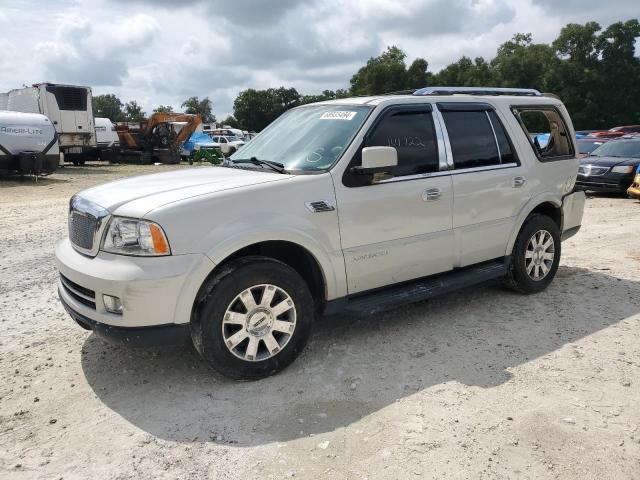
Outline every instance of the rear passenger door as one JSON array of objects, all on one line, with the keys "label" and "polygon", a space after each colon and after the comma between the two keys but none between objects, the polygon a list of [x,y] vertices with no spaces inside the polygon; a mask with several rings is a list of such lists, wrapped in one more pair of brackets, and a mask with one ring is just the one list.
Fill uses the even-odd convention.
[{"label": "rear passenger door", "polygon": [[455,245],[455,266],[461,267],[505,256],[507,244],[518,213],[530,197],[530,191],[525,172],[504,126],[493,106],[488,104],[450,102],[437,105],[448,135],[450,154],[448,158],[452,172],[454,194],[453,213],[453,229]]}]

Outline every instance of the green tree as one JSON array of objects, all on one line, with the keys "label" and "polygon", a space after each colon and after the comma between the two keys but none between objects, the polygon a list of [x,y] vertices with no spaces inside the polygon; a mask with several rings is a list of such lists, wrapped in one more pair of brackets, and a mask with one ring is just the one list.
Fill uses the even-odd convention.
[{"label": "green tree", "polygon": [[546,44],[533,44],[531,33],[523,34],[519,33],[499,47],[496,56],[491,63],[497,83],[501,86],[516,88],[534,88],[544,91],[554,91],[554,86],[550,80],[550,73],[559,61],[552,47]]},{"label": "green tree", "polygon": [[350,80],[352,94],[357,95],[371,95],[380,94],[407,89],[407,70],[405,62],[406,55],[402,50],[395,46],[391,46],[378,57],[371,57],[367,62]]},{"label": "green tree", "polygon": [[300,95],[295,88],[280,87],[276,89],[272,88],[265,90],[248,89],[239,93],[234,102],[234,116],[241,125],[248,130],[257,131],[261,130],[287,110],[300,104]]},{"label": "green tree", "polygon": [[152,111],[155,113],[171,113],[174,111],[172,106],[168,105],[160,105]]},{"label": "green tree", "polygon": [[133,122],[139,122],[143,120],[146,115],[141,106],[134,100],[126,103],[124,107],[124,116],[126,121]]},{"label": "green tree", "polygon": [[121,121],[124,117],[122,109],[123,109],[123,105],[120,99],[113,94],[96,95],[92,97],[92,106],[94,117],[101,117],[110,119],[112,121]]},{"label": "green tree", "polygon": [[212,110],[212,103],[210,99],[206,97],[201,100],[196,96],[192,96],[186,100],[180,106],[185,109],[185,113],[192,114],[198,114],[201,116],[203,123],[212,123],[216,121],[215,115],[213,115]]}]

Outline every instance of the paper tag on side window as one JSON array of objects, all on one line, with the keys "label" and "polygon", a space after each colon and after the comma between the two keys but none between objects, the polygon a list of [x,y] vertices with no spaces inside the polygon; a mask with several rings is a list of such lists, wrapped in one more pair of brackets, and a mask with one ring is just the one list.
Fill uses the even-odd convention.
[{"label": "paper tag on side window", "polygon": [[358,112],[348,111],[330,111],[322,114],[320,119],[333,120],[352,120]]}]

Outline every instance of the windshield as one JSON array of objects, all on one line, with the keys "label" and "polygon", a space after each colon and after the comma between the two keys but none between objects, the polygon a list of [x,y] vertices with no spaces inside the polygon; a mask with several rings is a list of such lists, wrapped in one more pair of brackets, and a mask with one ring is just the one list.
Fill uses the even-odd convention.
[{"label": "windshield", "polygon": [[606,142],[600,142],[586,141],[584,142],[578,141],[578,147],[579,153],[584,154],[593,152],[594,150],[605,143]]},{"label": "windshield", "polygon": [[285,113],[272,123],[254,139],[231,157],[231,161],[255,158],[262,161],[276,162],[283,165],[286,170],[291,171],[299,170],[312,171],[324,170],[332,166],[352,140],[373,107],[348,105],[316,105],[296,108]]},{"label": "windshield", "polygon": [[640,141],[614,141],[616,140],[605,143],[591,153],[591,156],[595,156],[602,157],[606,156],[619,157],[627,157],[640,158]]}]

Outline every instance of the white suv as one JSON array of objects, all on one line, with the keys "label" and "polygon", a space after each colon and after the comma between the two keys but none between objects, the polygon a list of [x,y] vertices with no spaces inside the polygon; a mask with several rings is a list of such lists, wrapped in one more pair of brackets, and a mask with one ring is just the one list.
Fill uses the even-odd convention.
[{"label": "white suv", "polygon": [[[341,311],[365,315],[492,279],[501,279],[522,293],[535,293],[547,288],[558,268],[562,241],[580,229],[585,198],[582,192],[572,193],[578,169],[574,131],[565,107],[556,97],[532,90],[425,88],[414,93],[337,100],[302,106],[286,112],[220,167],[188,169],[121,180],[85,190],[70,199],[69,236],[56,246],[60,297],[67,311],[80,325],[113,341],[137,345],[191,341],[208,364],[232,378],[257,378],[272,374],[290,364],[302,350],[317,316]],[[536,139],[542,132],[551,134],[543,148]]]}]

